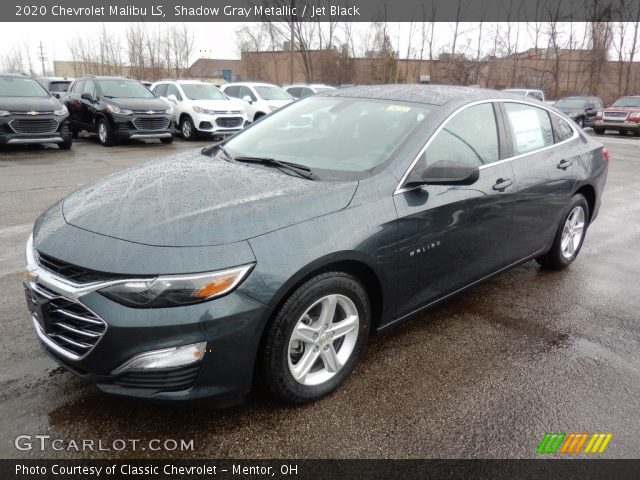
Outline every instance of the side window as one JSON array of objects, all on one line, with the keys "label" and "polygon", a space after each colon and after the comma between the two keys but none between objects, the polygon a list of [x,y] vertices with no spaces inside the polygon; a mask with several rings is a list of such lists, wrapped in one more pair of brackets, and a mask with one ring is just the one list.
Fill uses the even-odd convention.
[{"label": "side window", "polygon": [[419,168],[425,168],[439,161],[444,161],[470,164],[478,166],[495,162],[499,160],[499,146],[498,133],[493,105],[489,102],[468,108],[459,113],[448,122],[436,135],[427,148],[422,159],[422,164]]},{"label": "side window", "polygon": [[84,87],[82,93],[86,93],[91,95],[91,97],[95,99],[97,95],[96,94],[95,82],[92,80],[87,80],[84,85]]},{"label": "side window", "polygon": [[166,96],[175,95],[178,101],[182,101],[182,96],[176,86],[172,84],[168,84],[167,87],[166,92]]},{"label": "side window", "polygon": [[256,101],[257,99],[253,92],[248,87],[244,86],[240,86],[239,93],[239,98],[245,98],[243,97],[248,96],[250,97],[252,101]]},{"label": "side window", "polygon": [[558,143],[567,140],[573,136],[573,130],[569,123],[564,120],[557,115],[551,115],[553,126],[554,133],[555,143]]},{"label": "side window", "polygon": [[313,94],[313,92],[311,89],[304,87],[303,86],[300,90],[300,95],[301,97],[305,97]]},{"label": "side window", "polygon": [[554,141],[553,137],[553,133],[549,116],[546,110],[525,104],[511,103],[504,103],[505,109],[511,129],[514,155],[519,155],[553,145]]},{"label": "side window", "polygon": [[287,90],[287,91],[289,94],[296,98],[300,98],[300,88],[298,87],[292,87]]}]

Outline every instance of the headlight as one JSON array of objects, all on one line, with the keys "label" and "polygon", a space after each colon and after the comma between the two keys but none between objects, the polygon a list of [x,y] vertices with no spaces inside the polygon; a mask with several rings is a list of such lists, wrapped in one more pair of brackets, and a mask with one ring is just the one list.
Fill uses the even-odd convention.
[{"label": "headlight", "polygon": [[0,110],[0,117],[7,116],[11,115],[10,114],[10,112],[5,110]]},{"label": "headlight", "polygon": [[226,270],[203,274],[160,276],[154,279],[125,281],[99,290],[101,294],[114,301],[133,308],[162,308],[193,304],[210,300],[230,292],[244,279],[253,266],[252,264]]},{"label": "headlight", "polygon": [[279,107],[269,105],[268,108],[272,111],[274,111],[278,109]]},{"label": "headlight", "polygon": [[124,115],[132,115],[133,111],[125,109],[122,109],[116,106],[112,105],[107,105],[107,106],[106,110],[111,113],[114,113]]},{"label": "headlight", "polygon": [[68,110],[66,106],[61,106],[63,107],[59,109],[54,111],[54,115],[57,116],[61,116],[66,115],[68,114]]},{"label": "headlight", "polygon": [[196,113],[205,114],[209,113],[209,110],[197,106],[193,106],[192,108]]},{"label": "headlight", "polygon": [[172,114],[173,114],[174,110],[172,106],[170,106],[166,109],[165,113],[169,115]]}]

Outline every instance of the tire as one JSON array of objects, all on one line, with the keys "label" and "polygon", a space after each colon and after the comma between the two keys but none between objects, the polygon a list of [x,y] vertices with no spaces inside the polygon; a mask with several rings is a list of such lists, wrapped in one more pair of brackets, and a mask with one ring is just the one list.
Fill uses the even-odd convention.
[{"label": "tire", "polygon": [[173,135],[170,137],[166,138],[162,138],[160,139],[163,144],[169,144],[173,143],[174,139]]},{"label": "tire", "polygon": [[180,129],[183,139],[188,140],[193,140],[196,136],[196,129],[194,124],[191,118],[187,116],[182,118],[180,125]]},{"label": "tire", "polygon": [[639,137],[640,137],[640,129],[639,129],[635,131],[634,132],[634,136]]},{"label": "tire", "polygon": [[262,112],[256,112],[253,118],[253,121],[251,122],[255,122],[259,120],[265,116],[266,116],[266,114]]},{"label": "tire", "polygon": [[80,131],[78,128],[74,127],[72,127],[72,136],[74,139],[78,138]]},{"label": "tire", "polygon": [[598,128],[594,127],[593,130],[595,134],[600,135],[604,135],[605,133],[605,129],[603,128]]},{"label": "tire", "polygon": [[[313,277],[293,292],[279,310],[268,330],[263,344],[260,368],[260,381],[271,396],[286,403],[299,404],[317,400],[338,388],[352,371],[359,355],[367,342],[371,320],[370,302],[365,288],[355,277],[343,272],[328,272]],[[294,330],[306,334],[306,341],[293,339]],[[323,311],[327,316],[326,324],[320,317]],[[333,330],[343,321],[341,330]],[[334,315],[330,315],[332,304]]]},{"label": "tire", "polygon": [[98,135],[98,139],[103,146],[110,147],[115,144],[115,138],[113,133],[109,125],[107,120],[104,118],[99,118],[96,125],[96,131]]},{"label": "tire", "polygon": [[67,150],[71,149],[73,141],[73,136],[68,136],[67,138],[63,137],[63,142],[57,144],[59,149],[63,150]]},{"label": "tire", "polygon": [[[582,194],[576,194],[572,198],[565,212],[562,217],[551,248],[548,252],[536,259],[542,267],[553,270],[562,270],[571,264],[576,258],[579,253],[585,238],[590,216],[589,206],[585,198]],[[574,232],[579,232],[579,238],[576,237],[577,233],[570,234],[566,229],[572,227]],[[579,229],[580,222],[582,226]]]},{"label": "tire", "polygon": [[618,135],[622,136],[626,136],[628,132],[626,131],[628,130],[618,130]]},{"label": "tire", "polygon": [[584,128],[584,118],[578,118],[576,121],[577,125],[582,129]]}]

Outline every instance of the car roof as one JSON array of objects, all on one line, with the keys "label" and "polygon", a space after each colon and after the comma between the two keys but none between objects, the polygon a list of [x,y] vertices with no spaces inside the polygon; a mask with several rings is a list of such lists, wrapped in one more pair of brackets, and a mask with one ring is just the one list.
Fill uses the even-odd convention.
[{"label": "car roof", "polygon": [[123,80],[130,81],[139,82],[141,81],[135,79],[119,76],[103,76],[87,75],[83,75],[79,77],[78,76],[77,80],[84,79],[105,80]]},{"label": "car roof", "polygon": [[222,85],[223,87],[232,86],[276,86],[277,88],[277,85],[271,83],[261,82],[234,82],[230,83],[226,83]]},{"label": "car roof", "polygon": [[516,99],[521,102],[523,98],[506,92],[480,88],[442,85],[428,85],[411,84],[407,85],[378,85],[351,87],[323,92],[315,95],[323,97],[344,97],[365,98],[428,104],[441,106],[451,102],[469,100],[466,103],[478,100],[495,99]]}]

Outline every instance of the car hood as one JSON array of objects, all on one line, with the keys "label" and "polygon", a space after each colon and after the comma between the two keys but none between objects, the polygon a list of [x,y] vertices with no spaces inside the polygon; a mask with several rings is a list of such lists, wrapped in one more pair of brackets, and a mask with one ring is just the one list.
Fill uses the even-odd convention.
[{"label": "car hood", "polygon": [[584,108],[574,107],[554,107],[558,110],[566,114],[575,113],[582,113],[586,110]]},{"label": "car hood", "polygon": [[142,244],[161,246],[204,246],[221,245],[247,239],[345,208],[355,193],[357,182],[324,182],[308,180],[288,175],[274,168],[229,162],[204,156],[198,151],[181,154],[145,164],[116,173],[76,191],[63,201],[63,215],[68,224],[95,233]]},{"label": "car hood", "polygon": [[193,100],[193,105],[206,109],[210,110],[229,111],[239,111],[244,112],[245,108],[244,104],[239,102],[235,102],[230,100]]},{"label": "car hood", "polygon": [[110,104],[117,106],[124,109],[135,110],[167,110],[167,103],[157,98],[104,98],[104,102]]},{"label": "car hood", "polygon": [[55,97],[0,97],[0,110],[18,111],[22,112],[37,111],[54,111],[62,108],[62,104]]}]

